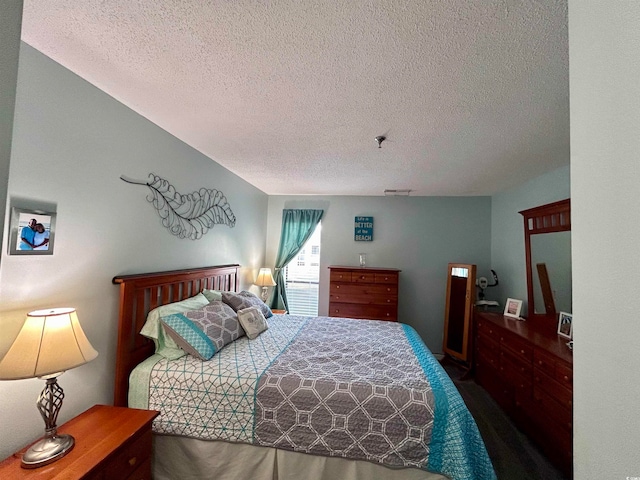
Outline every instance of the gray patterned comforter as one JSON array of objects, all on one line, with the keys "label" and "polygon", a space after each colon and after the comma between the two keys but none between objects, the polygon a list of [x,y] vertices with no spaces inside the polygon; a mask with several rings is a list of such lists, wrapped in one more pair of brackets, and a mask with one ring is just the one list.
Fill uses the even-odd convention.
[{"label": "gray patterned comforter", "polygon": [[495,479],[495,475],[474,421],[449,378],[412,328],[399,323],[320,317],[315,318],[276,315],[269,319],[269,329],[253,340],[242,338],[228,345],[206,363],[188,355],[177,360],[155,359],[147,385],[142,381],[142,389],[148,392],[148,403],[130,406],[157,409],[163,413],[153,424],[154,432],[248,443],[314,454],[367,460],[390,466],[415,467],[447,475],[454,479]]}]

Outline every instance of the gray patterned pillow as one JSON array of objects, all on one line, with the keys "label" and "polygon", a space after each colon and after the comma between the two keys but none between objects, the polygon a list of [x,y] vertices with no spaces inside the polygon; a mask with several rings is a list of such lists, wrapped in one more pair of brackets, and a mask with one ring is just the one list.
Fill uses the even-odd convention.
[{"label": "gray patterned pillow", "polygon": [[237,313],[238,319],[250,340],[255,338],[269,327],[266,320],[260,309],[260,308],[253,306],[238,311]]},{"label": "gray patterned pillow", "polygon": [[237,312],[240,310],[254,306],[258,307],[261,311],[265,318],[270,318],[273,314],[270,308],[258,297],[252,293],[247,291],[241,291],[240,293],[228,292],[222,292],[222,301],[231,307]]},{"label": "gray patterned pillow", "polygon": [[206,334],[216,347],[216,352],[229,343],[246,334],[239,323],[236,313],[227,305],[221,301],[216,300],[200,309],[187,312],[183,314],[199,327]]}]

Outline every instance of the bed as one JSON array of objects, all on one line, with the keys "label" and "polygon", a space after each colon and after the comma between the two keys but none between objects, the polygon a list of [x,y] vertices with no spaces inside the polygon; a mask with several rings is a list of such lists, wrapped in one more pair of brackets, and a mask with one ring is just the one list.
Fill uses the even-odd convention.
[{"label": "bed", "polygon": [[158,355],[158,344],[139,334],[148,324],[149,311],[187,301],[208,291],[239,292],[238,264],[114,277],[113,282],[120,286],[119,322],[114,405],[160,410],[161,414],[154,423],[154,479],[198,478],[283,480],[288,479],[387,479],[391,480],[496,479],[476,425],[452,383],[411,326],[390,322],[272,314],[267,320],[269,328],[252,340],[245,335],[228,343],[206,362],[192,355]]}]

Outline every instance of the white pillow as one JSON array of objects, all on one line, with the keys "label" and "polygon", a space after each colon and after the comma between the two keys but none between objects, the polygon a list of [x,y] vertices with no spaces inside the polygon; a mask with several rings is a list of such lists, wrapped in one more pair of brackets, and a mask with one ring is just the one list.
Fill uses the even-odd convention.
[{"label": "white pillow", "polygon": [[241,325],[249,339],[255,339],[259,334],[268,329],[268,324],[260,308],[256,306],[245,308],[237,311],[237,317]]},{"label": "white pillow", "polygon": [[169,359],[174,359],[182,357],[186,354],[166,332],[160,319],[162,317],[177,313],[181,313],[201,308],[209,304],[207,297],[201,293],[187,299],[158,307],[152,310],[148,313],[146,322],[140,332],[143,336],[153,339],[155,346],[155,353],[159,354]]}]

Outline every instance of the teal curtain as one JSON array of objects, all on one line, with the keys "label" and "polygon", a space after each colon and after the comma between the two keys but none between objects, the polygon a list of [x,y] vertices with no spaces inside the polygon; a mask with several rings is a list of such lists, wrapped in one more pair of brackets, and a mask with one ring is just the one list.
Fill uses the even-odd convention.
[{"label": "teal curtain", "polygon": [[299,209],[284,209],[283,211],[281,235],[279,248],[276,260],[274,278],[276,285],[273,290],[270,305],[271,308],[289,310],[285,289],[284,268],[298,253],[313,233],[323,215],[323,210]]}]

